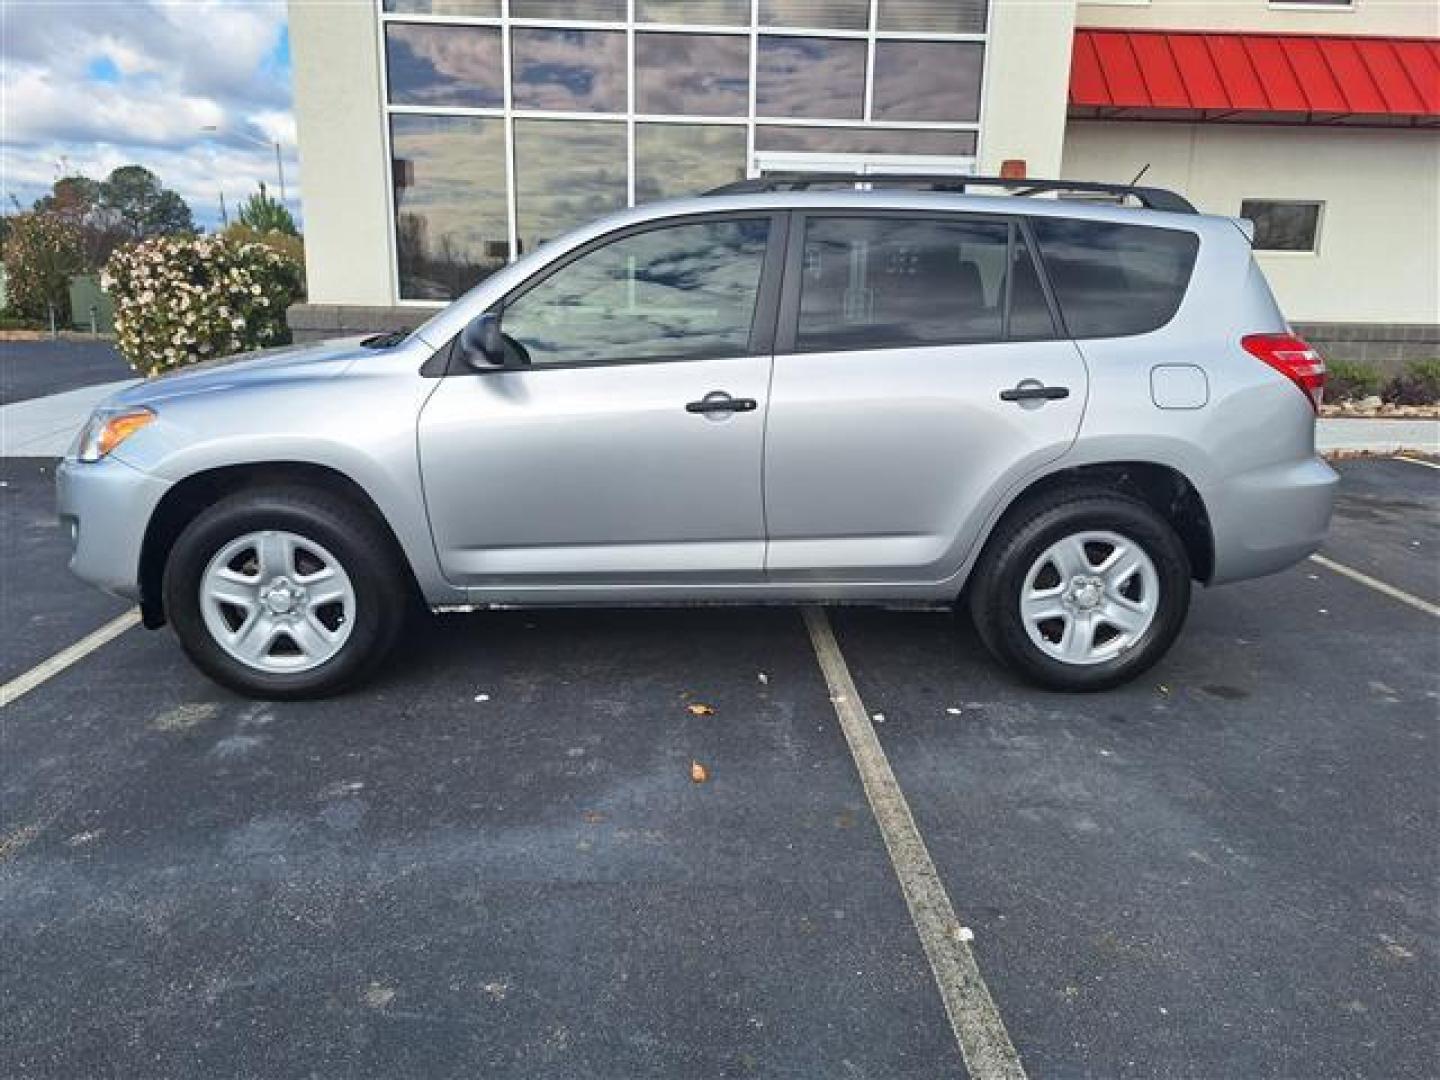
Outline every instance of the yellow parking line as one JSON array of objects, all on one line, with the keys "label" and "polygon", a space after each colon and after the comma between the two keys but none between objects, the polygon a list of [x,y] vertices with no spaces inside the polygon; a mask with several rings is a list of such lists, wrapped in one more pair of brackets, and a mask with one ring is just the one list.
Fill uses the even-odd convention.
[{"label": "yellow parking line", "polygon": [[141,618],[138,609],[132,609],[103,625],[85,637],[0,687],[0,708],[7,706],[26,693],[34,689],[139,623]]}]

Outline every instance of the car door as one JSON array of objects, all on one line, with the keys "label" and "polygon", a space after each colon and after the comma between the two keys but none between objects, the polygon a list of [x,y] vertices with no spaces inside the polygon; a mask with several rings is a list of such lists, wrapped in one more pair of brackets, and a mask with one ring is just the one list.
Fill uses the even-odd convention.
[{"label": "car door", "polygon": [[462,586],[521,594],[554,592],[558,600],[597,586],[756,581],[763,577],[762,445],[783,237],[783,217],[761,214],[670,218],[609,234],[543,269],[494,308],[512,362],[480,371],[454,364],[420,414],[418,436],[421,470],[434,541],[446,577]]},{"label": "car door", "polygon": [[769,535],[767,568],[770,581],[939,582],[958,572],[988,513],[1010,483],[1063,454],[1077,434],[1088,388],[1085,364],[1075,345],[1060,334],[1021,222],[1000,216],[846,211],[797,214],[790,224],[790,250],[780,314],[767,434],[765,498]]}]

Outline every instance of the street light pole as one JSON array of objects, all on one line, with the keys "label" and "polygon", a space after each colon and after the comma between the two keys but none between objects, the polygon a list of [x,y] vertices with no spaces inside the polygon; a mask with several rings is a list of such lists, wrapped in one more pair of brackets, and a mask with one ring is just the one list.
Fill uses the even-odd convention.
[{"label": "street light pole", "polygon": [[[273,146],[276,160],[278,186],[282,203],[286,200],[286,192],[281,145],[278,140],[270,141],[240,131],[234,131],[230,133],[257,146]],[[221,129],[216,125],[205,125],[201,130],[206,133],[219,134]]]}]

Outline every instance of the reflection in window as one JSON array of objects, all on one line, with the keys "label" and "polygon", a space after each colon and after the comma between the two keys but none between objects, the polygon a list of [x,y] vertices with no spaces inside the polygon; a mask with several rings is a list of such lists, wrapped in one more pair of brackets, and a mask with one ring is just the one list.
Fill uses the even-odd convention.
[{"label": "reflection in window", "polygon": [[1318,228],[1322,203],[1312,201],[1242,200],[1240,216],[1253,222],[1255,229],[1253,248],[1259,250],[1314,252],[1317,248]]},{"label": "reflection in window", "polygon": [[900,31],[930,33],[984,33],[986,26],[988,0],[878,0],[878,29],[884,31]]},{"label": "reflection in window", "polygon": [[745,177],[746,131],[743,126],[640,123],[636,127],[636,200],[642,202],[698,194],[715,187],[741,179]]},{"label": "reflection in window", "polygon": [[719,26],[748,25],[750,21],[750,0],[635,0],[635,17],[637,22],[670,23]]},{"label": "reflection in window", "polygon": [[797,345],[802,350],[892,347],[1002,339],[1010,226],[1004,222],[918,220],[890,217],[863,218],[817,217],[806,222]]},{"label": "reflection in window", "polygon": [[975,153],[976,137],[973,131],[951,131],[763,125],[756,128],[756,150],[855,154],[907,154],[957,156],[971,156]]},{"label": "reflection in window", "polygon": [[557,29],[517,28],[512,31],[512,95],[515,108],[570,111],[624,112],[626,106],[626,55],[625,34],[618,32]]},{"label": "reflection in window", "polygon": [[626,17],[626,0],[511,0],[510,13],[512,17],[570,21],[575,20],[613,21],[624,21]]},{"label": "reflection in window", "polygon": [[764,116],[845,119],[860,119],[863,114],[866,43],[856,40],[767,36],[759,38],[756,84],[757,112]]},{"label": "reflection in window", "polygon": [[525,254],[570,229],[627,205],[626,128],[621,122],[518,119],[514,122],[517,211],[520,252]]},{"label": "reflection in window", "polygon": [[398,115],[391,117],[395,214],[400,293],[402,299],[450,300],[505,264],[509,253],[504,161],[504,121],[498,118]]},{"label": "reflection in window", "polygon": [[907,120],[974,121],[978,119],[984,45],[971,42],[909,42],[881,41],[876,44],[872,115],[876,120]]},{"label": "reflection in window", "polygon": [[500,0],[384,0],[384,11],[394,13],[448,15],[475,17],[500,17]]},{"label": "reflection in window", "polygon": [[869,0],[761,0],[759,10],[760,25],[766,26],[853,30],[867,30],[869,21]]},{"label": "reflection in window", "polygon": [[750,332],[768,232],[767,219],[691,223],[658,228],[616,240],[568,264],[505,307],[501,323],[506,336],[520,345],[535,364],[732,356],[748,354]]},{"label": "reflection in window", "polygon": [[394,104],[483,107],[503,106],[503,79],[500,31],[493,28],[406,24],[387,24],[385,29],[386,55],[390,102]]},{"label": "reflection in window", "polygon": [[636,104],[638,112],[654,114],[744,116],[748,107],[749,60],[749,38],[741,35],[706,35],[663,33],[648,33],[636,35]]}]

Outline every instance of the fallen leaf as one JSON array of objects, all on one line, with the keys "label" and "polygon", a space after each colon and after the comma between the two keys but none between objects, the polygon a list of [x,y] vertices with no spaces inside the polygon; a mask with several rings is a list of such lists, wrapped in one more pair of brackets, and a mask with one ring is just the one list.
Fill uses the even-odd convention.
[{"label": "fallen leaf", "polygon": [[692,759],[690,774],[693,783],[699,784],[707,782],[709,778],[709,772],[706,767],[697,761]]},{"label": "fallen leaf", "polygon": [[698,716],[707,716],[714,715],[715,711],[713,707],[707,704],[695,702],[686,705],[686,709],[691,715]]},{"label": "fallen leaf", "polygon": [[1164,696],[1169,696],[1171,692],[1170,688],[1163,684],[1156,686],[1159,693]]},{"label": "fallen leaf", "polygon": [[759,672],[757,676],[759,682],[763,685],[768,685],[769,681],[769,675],[764,672]]}]

